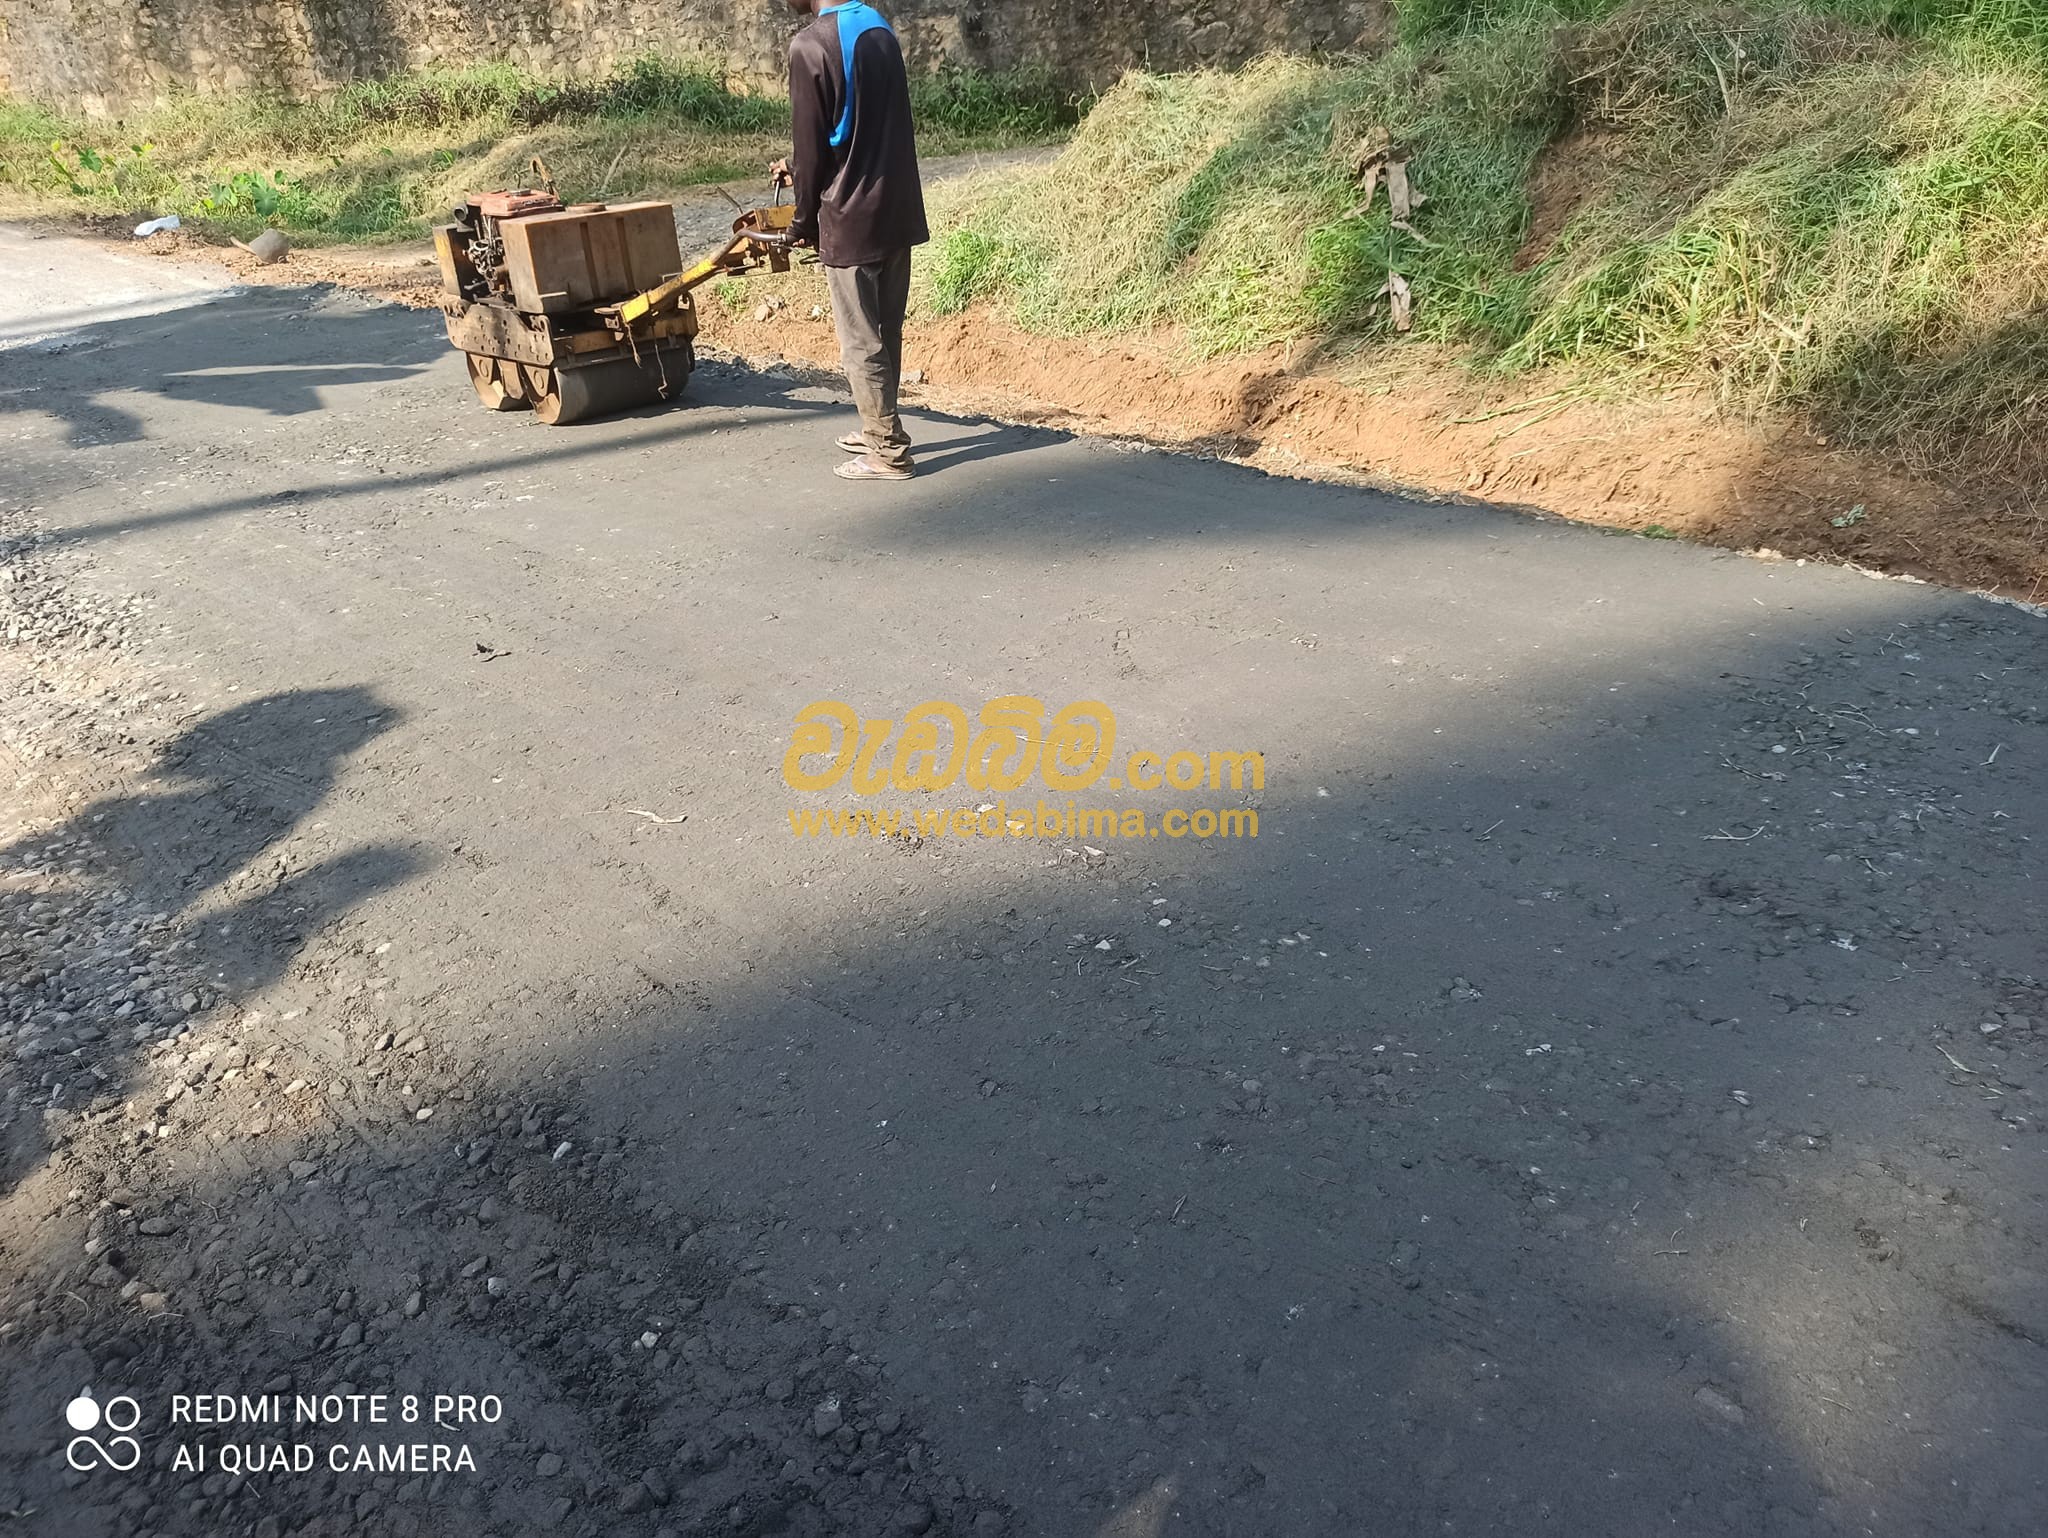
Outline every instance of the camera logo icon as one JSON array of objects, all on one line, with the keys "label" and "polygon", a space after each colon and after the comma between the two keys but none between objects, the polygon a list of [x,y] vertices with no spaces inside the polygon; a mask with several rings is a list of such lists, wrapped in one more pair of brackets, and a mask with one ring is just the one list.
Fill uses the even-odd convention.
[{"label": "camera logo icon", "polygon": [[[64,1407],[64,1419],[75,1434],[66,1445],[66,1460],[71,1468],[84,1473],[102,1465],[118,1472],[128,1472],[137,1466],[142,1455],[139,1441],[129,1434],[140,1422],[140,1406],[134,1398],[118,1394],[101,1405],[88,1386]],[[105,1443],[90,1433],[102,1428],[112,1434]]]}]

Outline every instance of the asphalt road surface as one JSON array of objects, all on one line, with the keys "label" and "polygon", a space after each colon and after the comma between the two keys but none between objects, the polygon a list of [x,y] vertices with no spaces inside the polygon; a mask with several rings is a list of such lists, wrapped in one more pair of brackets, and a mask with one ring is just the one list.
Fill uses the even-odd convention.
[{"label": "asphalt road surface", "polygon": [[[2041,617],[1942,589],[1324,485],[930,410],[911,414],[922,473],[904,486],[848,486],[829,475],[850,410],[832,389],[726,363],[702,370],[680,405],[568,430],[478,408],[435,317],[317,289],[213,290],[35,325],[98,258],[9,238],[3,510],[38,520],[83,587],[140,604],[144,664],[183,700],[175,752],[132,784],[92,757],[67,760],[109,879],[178,923],[224,996],[348,1065],[380,1027],[335,958],[361,957],[474,1105],[520,1107],[542,1171],[556,1139],[609,1150],[591,1178],[647,1208],[648,1235],[551,1207],[592,1248],[676,1239],[712,1290],[662,1318],[663,1369],[627,1381],[631,1342],[578,1346],[564,1306],[443,1318],[439,1360],[500,1369],[512,1455],[484,1458],[460,1522],[275,1481],[193,1488],[122,1530],[299,1531],[1016,1533],[1060,1538],[1347,1534],[2027,1535],[2048,1527],[2048,1299],[2041,1060],[2048,1043],[2048,699]],[[792,807],[980,806],[993,794],[797,795],[782,781],[795,713],[822,699],[874,718],[1013,695],[1107,704],[1127,749],[1261,752],[1264,789],[1085,793],[1083,805],[1257,808],[1257,838],[794,836]],[[281,1340],[313,1309],[303,1380],[364,1386],[409,1362],[398,1325],[357,1348],[318,1282],[260,1308]],[[365,1296],[423,1208],[384,1213],[373,1181],[328,1232]],[[157,1188],[237,1221],[223,1187],[288,1179],[255,1144],[253,1173],[166,1155]],[[50,1484],[51,1438],[14,1416],[15,1483],[49,1514],[111,1487]],[[443,1156],[408,1101],[388,1181]],[[0,1340],[39,1389],[76,1391],[25,1332]],[[235,1392],[259,1392],[272,1363],[259,1327],[237,1349]],[[770,1361],[789,1320],[817,1321],[830,1348]],[[552,1507],[546,1445],[592,1473]],[[6,1179],[26,1191],[43,1152],[18,1128]],[[116,1361],[179,1360],[172,1325]],[[687,1342],[732,1297],[712,1351]],[[447,1168],[496,1169],[470,1138]]]}]

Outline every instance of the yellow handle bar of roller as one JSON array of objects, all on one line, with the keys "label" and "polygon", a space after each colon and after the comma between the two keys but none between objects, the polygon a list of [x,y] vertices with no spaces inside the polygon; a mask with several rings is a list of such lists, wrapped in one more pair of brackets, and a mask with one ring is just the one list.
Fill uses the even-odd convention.
[{"label": "yellow handle bar of roller", "polygon": [[725,246],[664,283],[602,311],[624,328],[669,304],[683,294],[720,273],[742,273],[755,265],[761,251],[751,237],[758,235],[776,236],[786,234],[795,211],[790,205],[753,209],[734,222],[734,235]]}]

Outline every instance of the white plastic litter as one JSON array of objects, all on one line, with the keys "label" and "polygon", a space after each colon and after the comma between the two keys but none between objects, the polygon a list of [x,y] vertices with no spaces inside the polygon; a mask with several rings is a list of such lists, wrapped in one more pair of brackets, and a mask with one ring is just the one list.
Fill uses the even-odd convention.
[{"label": "white plastic litter", "polygon": [[141,223],[133,231],[135,238],[144,238],[162,231],[178,230],[181,226],[180,215],[171,214]]}]

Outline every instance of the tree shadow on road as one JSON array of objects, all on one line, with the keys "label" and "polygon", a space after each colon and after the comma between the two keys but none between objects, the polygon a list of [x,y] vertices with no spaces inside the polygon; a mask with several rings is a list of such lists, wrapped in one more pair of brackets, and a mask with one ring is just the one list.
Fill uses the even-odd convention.
[{"label": "tree shadow on road", "polygon": [[[573,1404],[616,1480],[650,1463],[677,1492],[669,1512],[586,1518],[578,1532],[632,1533],[751,1512],[758,1531],[822,1532],[874,1516],[848,1490],[863,1445],[813,1436],[807,1410],[830,1399],[859,1427],[905,1411],[955,1470],[1015,1506],[1012,1533],[1087,1538],[1129,1516],[1167,1533],[1381,1532],[2020,1533],[2040,1479],[1961,1421],[2011,1422],[2039,1286],[2001,1273],[2003,1192],[1970,1155],[1985,1108],[1913,1032],[1944,1006],[1989,1010],[2020,937],[1961,888],[1949,895],[1985,934],[1968,987],[1935,975],[1947,937],[1914,929],[1892,886],[1953,879],[1988,850],[1973,822],[1840,832],[1898,874],[1873,880],[1743,835],[1782,782],[1700,769],[1703,751],[1805,738],[1818,785],[1980,757],[1975,741],[1875,750],[1836,699],[1859,688],[1873,648],[2009,643],[2016,618],[1961,622],[1942,597],[1871,601],[1856,632],[1779,621],[1765,636],[1691,634],[1664,687],[1614,702],[1599,661],[1523,670],[1513,720],[1468,719],[1407,770],[1347,762],[1298,719],[1305,759],[1264,803],[1261,841],[1164,853],[838,840],[804,861],[805,905],[779,909],[749,880],[707,893],[698,855],[670,840],[639,857],[671,898],[658,922],[615,897],[563,946],[558,1047],[517,1069],[485,1069],[474,1124],[419,1126],[375,1088],[356,1092],[377,1139],[368,1155],[343,1131],[319,1153],[339,1285],[391,1309],[390,1288],[423,1285],[440,1328],[474,1344],[437,1357],[538,1374],[526,1391]],[[594,1377],[573,1363],[621,1324],[551,1269],[560,1253],[632,1284],[649,1319],[675,1314],[663,1247],[734,1301],[760,1300],[833,1343],[785,1371],[761,1324],[721,1316],[715,1356],[678,1377],[646,1354],[614,1350]],[[249,1377],[293,1359],[311,1382],[353,1381],[402,1346],[389,1336],[337,1349],[333,1311],[272,1291],[262,1303],[276,1346],[244,1352]],[[1909,1403],[1939,1455],[1874,1461],[1836,1406]],[[167,1192],[165,1211],[259,1212],[232,1178],[209,1174]],[[396,1169],[434,1184],[437,1243],[350,1225],[393,1222],[416,1194]],[[579,1015],[599,977],[637,972],[653,985],[624,1011]],[[475,1251],[512,1279],[483,1325],[461,1265]],[[233,1499],[308,1515],[344,1495],[283,1488]],[[1919,668],[1934,699],[1977,669],[1960,650]],[[546,1237],[477,1219],[506,1189]],[[488,1116],[546,1095],[523,1139]],[[940,1499],[940,1531],[963,1531],[973,1512]],[[253,1178],[292,1189],[273,1148]],[[359,1029],[346,1055],[376,1061]]]},{"label": "tree shadow on road", "polygon": [[[178,1306],[213,1315],[211,1345],[170,1324],[95,1323],[63,1362],[121,1382],[172,1363],[233,1388],[287,1370],[298,1387],[362,1382],[392,1361],[461,1389],[510,1393],[513,1446],[462,1500],[475,1530],[512,1533],[553,1489],[525,1472],[543,1447],[565,1447],[605,1494],[652,1468],[674,1498],[667,1510],[578,1513],[557,1531],[642,1537],[679,1521],[768,1534],[874,1530],[913,1489],[940,1532],[969,1533],[975,1504],[913,1474],[931,1459],[1008,1503],[1014,1538],[1382,1531],[2022,1534],[2041,1489],[2022,1452],[1964,1423],[2015,1424],[2039,1284],[2000,1273],[2002,1193],[1975,1154],[1988,1108],[1919,1041],[1872,1047],[1963,995],[1987,1010],[2020,937],[1960,888],[1949,896],[1985,932],[1968,985],[1933,975],[1949,937],[1915,929],[1887,885],[1726,832],[1784,783],[1699,770],[1703,750],[1808,736],[1815,781],[1847,783],[1872,756],[1834,697],[1858,688],[1873,649],[2010,642],[2016,620],[1959,621],[1944,599],[1899,590],[1856,630],[1780,622],[1764,637],[1693,634],[1666,687],[1614,703],[1598,662],[1526,670],[1513,720],[1466,720],[1409,770],[1348,763],[1298,721],[1307,758],[1263,804],[1260,841],[1170,851],[836,839],[800,866],[807,903],[775,911],[753,879],[717,888],[677,834],[637,857],[671,897],[659,919],[600,882],[597,924],[563,932],[551,1047],[535,1061],[413,1059],[407,1078],[467,1083],[474,1098],[423,1125],[359,1070],[380,1057],[359,1023],[324,1074],[366,1130],[256,1146],[252,1168],[176,1176],[124,1220],[226,1213],[233,1238],[177,1285]],[[1982,828],[1937,818],[1928,828],[1843,831],[1907,883],[1950,880],[1984,852]],[[350,1498],[347,1485],[279,1482],[212,1497],[215,1526],[272,1511],[318,1524]],[[1909,1404],[1927,1459],[1874,1458],[1847,1406]],[[188,744],[209,781],[232,779],[269,726],[238,718]],[[318,1295],[236,1281],[257,1248],[319,1263]],[[1977,669],[1962,650],[1920,667],[1932,699]],[[591,1017],[582,1001],[637,968],[639,1002]],[[1905,749],[1881,769],[1977,755],[1974,741]],[[680,1363],[621,1344],[642,1328],[687,1354]],[[421,1324],[394,1323],[407,1290],[425,1295]],[[144,1282],[158,1285],[149,1245],[129,1243]],[[828,1401],[849,1435],[814,1430]]]},{"label": "tree shadow on road", "polygon": [[121,398],[140,391],[202,406],[223,406],[270,416],[293,417],[320,410],[329,391],[351,384],[396,382],[419,372],[445,350],[421,326],[380,324],[391,309],[323,285],[315,289],[262,288],[234,291],[151,314],[80,326],[55,343],[15,352],[14,360],[33,364],[34,383],[0,393],[0,412],[48,414],[63,422],[71,447],[88,448],[139,441],[149,435],[144,419]]}]

